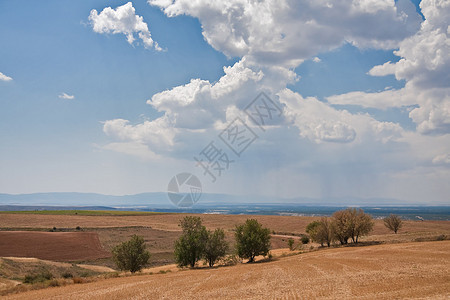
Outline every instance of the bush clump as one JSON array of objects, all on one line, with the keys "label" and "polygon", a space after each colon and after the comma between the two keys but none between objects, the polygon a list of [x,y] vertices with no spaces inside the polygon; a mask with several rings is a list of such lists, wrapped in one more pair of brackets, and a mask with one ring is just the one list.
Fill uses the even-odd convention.
[{"label": "bush clump", "polygon": [[291,252],[292,251],[294,250],[294,239],[290,238],[288,240],[288,246]]},{"label": "bush clump", "polygon": [[61,276],[66,279],[73,278],[73,274],[69,272],[63,272]]},{"label": "bush clump", "polygon": [[302,244],[308,244],[310,241],[309,237],[307,236],[302,236],[301,240]]},{"label": "bush clump", "polygon": [[44,270],[36,274],[30,274],[26,275],[23,281],[24,283],[31,284],[48,281],[49,280],[53,279],[54,277],[51,272],[47,270]]}]

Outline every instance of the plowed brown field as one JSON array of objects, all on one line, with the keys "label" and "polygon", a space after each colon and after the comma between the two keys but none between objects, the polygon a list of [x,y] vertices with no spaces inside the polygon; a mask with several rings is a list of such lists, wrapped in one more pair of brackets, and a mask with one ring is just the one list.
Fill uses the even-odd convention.
[{"label": "plowed brown field", "polygon": [[415,298],[448,299],[450,295],[450,241],[414,243],[387,244],[365,247],[355,247],[339,248],[313,252],[282,258],[278,261],[250,264],[241,264],[231,267],[191,270],[172,273],[116,278],[85,284],[45,289],[10,296],[6,299],[183,299],[312,299],[316,298],[331,299],[384,299]]},{"label": "plowed brown field", "polygon": [[6,257],[10,256],[19,257],[33,257],[46,260],[63,261],[88,260],[107,257],[112,255],[103,249],[100,243],[97,233],[81,232],[38,232],[16,231],[0,231],[0,257]]}]

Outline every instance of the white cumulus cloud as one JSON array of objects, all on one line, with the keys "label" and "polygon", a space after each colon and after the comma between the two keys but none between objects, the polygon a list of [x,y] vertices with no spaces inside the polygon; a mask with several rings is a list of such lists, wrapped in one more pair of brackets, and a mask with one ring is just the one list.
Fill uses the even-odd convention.
[{"label": "white cumulus cloud", "polygon": [[412,3],[407,0],[396,1],[392,0],[377,1],[365,0],[328,1],[306,0],[276,0],[254,1],[241,0],[221,1],[197,0],[199,1],[183,0],[166,1],[156,0],[148,0],[149,4],[159,7],[170,17],[181,15],[188,15],[198,18],[202,24],[203,34],[208,43],[218,50],[231,57],[240,57],[247,56],[249,60],[262,65],[280,65],[294,67],[306,59],[311,58],[319,52],[323,52],[341,46],[345,41],[361,47],[395,48],[401,40],[410,35],[415,33],[419,28],[421,20]]},{"label": "white cumulus cloud", "polygon": [[89,17],[90,22],[94,31],[98,33],[115,34],[124,34],[126,37],[129,44],[133,44],[136,39],[135,33],[143,43],[146,48],[153,48],[158,51],[162,51],[157,42],[152,39],[148,26],[144,21],[142,16],[137,16],[131,1],[114,9],[110,7],[105,7],[99,14],[96,9],[91,10]]},{"label": "white cumulus cloud", "polygon": [[374,76],[382,76],[393,74],[399,80],[406,80],[405,88],[395,91],[386,91],[379,93],[352,92],[327,98],[329,102],[335,104],[351,104],[377,108],[398,107],[406,105],[418,105],[410,112],[409,116],[417,126],[417,131],[423,134],[445,134],[450,133],[450,32],[450,1],[423,0],[420,5],[425,18],[419,31],[414,35],[406,38],[400,42],[398,50],[393,53],[401,58],[397,63],[387,62],[382,65],[374,66],[368,73]]},{"label": "white cumulus cloud", "polygon": [[10,77],[6,75],[1,72],[0,73],[0,81],[11,81],[14,80]]},{"label": "white cumulus cloud", "polygon": [[172,149],[189,132],[219,129],[236,116],[260,91],[264,91],[273,99],[284,105],[284,124],[298,128],[300,137],[319,143],[350,143],[368,136],[375,136],[375,140],[386,141],[401,137],[401,128],[394,123],[379,122],[368,116],[352,116],[350,112],[338,110],[314,98],[305,99],[300,95],[286,89],[287,85],[299,79],[292,69],[306,59],[320,60],[316,55],[321,51],[325,51],[349,42],[362,47],[384,48],[395,45],[418,30],[420,16],[411,8],[412,4],[403,0],[397,2],[391,1],[343,1],[336,3],[321,1],[251,1],[236,0],[222,2],[177,0],[173,1],[150,1],[149,4],[160,7],[168,17],[190,15],[200,20],[204,37],[213,47],[229,56],[238,56],[242,59],[230,67],[224,67],[224,75],[215,83],[200,79],[192,79],[187,83],[154,95],[146,102],[165,115],[154,120],[131,126],[128,120],[107,120],[104,125],[105,133],[122,141],[142,142],[157,154],[162,149]]},{"label": "white cumulus cloud", "polygon": [[64,99],[71,100],[75,99],[75,96],[74,95],[70,95],[63,92],[63,93],[57,96],[61,99]]}]

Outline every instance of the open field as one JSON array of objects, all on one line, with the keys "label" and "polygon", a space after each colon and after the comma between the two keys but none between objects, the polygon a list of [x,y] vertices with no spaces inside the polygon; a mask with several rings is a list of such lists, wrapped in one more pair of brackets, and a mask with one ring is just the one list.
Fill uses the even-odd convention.
[{"label": "open field", "polygon": [[350,299],[354,298],[365,299],[421,298],[443,299],[450,296],[450,241],[435,242],[390,244],[356,248],[339,248],[312,252],[280,259],[272,262],[249,264],[240,264],[236,266],[211,269],[190,270],[171,273],[117,278],[79,285],[51,288],[11,296],[6,299],[150,299],[244,299],[292,299],[299,298]]},{"label": "open field", "polygon": [[[0,232],[7,230],[22,231],[26,230],[41,231],[49,231],[55,226],[58,230],[76,232],[75,228],[79,226],[83,232],[89,232],[97,234],[102,247],[105,251],[110,251],[115,245],[129,239],[134,233],[143,236],[149,250],[152,254],[151,265],[153,266],[173,263],[173,243],[179,236],[181,232],[178,222],[187,214],[175,214],[149,213],[133,215],[116,215],[102,212],[103,215],[97,215],[84,211],[85,215],[75,214],[66,214],[66,211],[61,211],[62,215],[57,214],[54,210],[51,214],[0,214]],[[268,227],[275,233],[272,237],[272,249],[287,248],[287,239],[291,236],[295,237],[305,233],[306,225],[319,217],[275,216],[218,215],[199,215],[203,220],[204,225],[211,229],[220,227],[225,229],[227,240],[233,243],[233,230],[236,224],[245,222],[246,218],[257,218],[263,225]],[[441,235],[450,236],[450,221],[405,221],[404,226],[399,234],[391,234],[381,220],[375,220],[374,230],[369,236],[362,238],[362,241],[373,243],[382,243],[409,242],[419,240],[432,240]],[[111,259],[97,259],[93,261],[89,259],[81,259],[87,263],[99,264],[110,267],[115,267]],[[70,253],[74,253],[77,251],[67,251],[65,260],[78,260],[80,257],[70,257]],[[45,258],[49,257],[36,255],[36,257]],[[2,245],[7,248],[11,243]],[[295,241],[298,245],[298,237]]]},{"label": "open field", "polygon": [[[104,211],[104,215],[64,215],[52,214],[48,215],[40,214],[21,214],[0,213],[0,229],[15,228],[22,228],[49,229],[54,227],[61,228],[74,228],[78,226],[85,228],[131,227],[134,226],[150,227],[154,229],[169,231],[181,231],[177,224],[186,214],[160,213],[147,213],[144,215],[107,215]],[[305,233],[306,225],[320,217],[309,217],[285,216],[263,215],[256,216],[240,215],[218,215],[198,214],[203,220],[204,225],[212,229],[220,227],[227,230],[234,229],[236,224],[245,222],[247,218],[256,218],[265,226],[278,233],[300,234]],[[450,232],[450,222],[444,221],[405,221],[401,233]],[[372,235],[383,235],[391,233],[384,226],[382,220],[375,220],[375,226]]]},{"label": "open field", "polygon": [[91,260],[110,256],[109,252],[105,251],[101,245],[96,233],[82,232],[40,232],[18,231],[0,231],[0,257],[16,256],[17,257],[32,257],[42,259],[58,261]]},{"label": "open field", "polygon": [[[162,213],[128,214],[117,215],[104,212],[100,215],[92,214],[69,214],[62,210],[60,214],[34,214],[0,214],[0,256],[15,256],[0,258],[0,293],[16,290],[15,285],[20,284],[26,274],[50,268],[57,278],[63,273],[66,266],[74,274],[87,274],[82,282],[96,282],[73,286],[70,280],[60,279],[62,286],[69,282],[70,286],[46,289],[21,296],[40,299],[49,297],[78,299],[82,298],[119,299],[126,297],[145,298],[149,296],[175,298],[196,298],[196,292],[203,298],[217,298],[227,295],[231,298],[276,298],[316,297],[333,298],[341,297],[350,298],[356,296],[363,298],[415,297],[414,290],[424,297],[449,296],[449,285],[448,270],[450,246],[449,241],[437,242],[450,237],[450,221],[406,221],[398,234],[394,234],[386,229],[381,220],[375,220],[374,229],[370,235],[362,238],[360,247],[345,247],[316,251],[319,245],[315,244],[301,245],[299,240],[307,225],[319,217],[222,215],[199,215],[208,229],[224,228],[227,240],[233,245],[234,227],[249,218],[255,218],[272,231],[271,248],[276,261],[253,264],[239,264],[233,267],[205,268],[181,271],[174,265],[173,250],[174,241],[182,234],[178,223],[186,214],[166,214]],[[155,274],[112,279],[95,278],[94,273],[112,272],[115,267],[109,251],[119,243],[129,239],[134,234],[142,235],[152,256],[150,266],[143,272]],[[286,249],[288,238],[294,238],[296,246],[305,253],[287,257],[295,253]],[[45,262],[31,258],[13,258],[18,256],[33,257],[51,260]],[[18,286],[20,291],[30,290],[31,286]],[[232,278],[233,282],[228,286],[227,278]],[[86,294],[81,295],[84,288],[89,289]],[[64,267],[64,262],[72,262]]]}]

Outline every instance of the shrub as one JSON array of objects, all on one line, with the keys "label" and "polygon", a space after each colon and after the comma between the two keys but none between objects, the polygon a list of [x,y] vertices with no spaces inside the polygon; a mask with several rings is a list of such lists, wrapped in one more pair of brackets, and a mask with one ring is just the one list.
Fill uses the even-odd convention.
[{"label": "shrub", "polygon": [[446,236],[442,234],[443,235],[440,235],[436,237],[436,241],[442,241],[446,240]]},{"label": "shrub", "polygon": [[292,251],[294,250],[294,239],[290,238],[288,240],[288,246],[291,252]]},{"label": "shrub", "polygon": [[239,258],[234,254],[226,256],[223,260],[223,265],[227,266],[231,266],[235,265],[239,262]]},{"label": "shrub", "polygon": [[145,243],[143,237],[135,235],[134,234],[130,240],[118,245],[112,250],[113,258],[116,264],[120,270],[130,271],[132,273],[139,271],[145,266],[147,265],[150,258],[150,254],[145,248]]},{"label": "shrub", "polygon": [[84,279],[80,277],[75,277],[73,278],[72,279],[74,284],[79,284],[84,283]]},{"label": "shrub", "polygon": [[308,236],[302,236],[301,239],[302,244],[308,244],[310,240]]},{"label": "shrub", "polygon": [[62,275],[63,278],[68,279],[69,278],[73,278],[73,274],[69,272],[64,272]]},{"label": "shrub", "polygon": [[47,270],[44,270],[39,273],[36,274],[26,275],[23,281],[25,283],[32,284],[40,282],[44,282],[52,279],[53,277],[52,273],[51,272]]},{"label": "shrub", "polygon": [[80,225],[79,227],[78,225],[76,228],[77,231],[80,231],[81,229]]},{"label": "shrub", "polygon": [[81,273],[80,276],[81,277],[87,277],[92,276],[92,272],[88,271],[85,271]]},{"label": "shrub", "polygon": [[55,287],[60,286],[60,283],[57,279],[53,279],[49,281],[48,285],[51,287]]},{"label": "shrub", "polygon": [[254,258],[259,255],[263,255],[265,256],[269,253],[270,245],[270,230],[267,228],[263,228],[261,224],[255,219],[248,219],[244,224],[236,226],[235,238],[236,240],[236,247],[237,253],[239,257],[249,259],[249,262],[254,262]]}]

